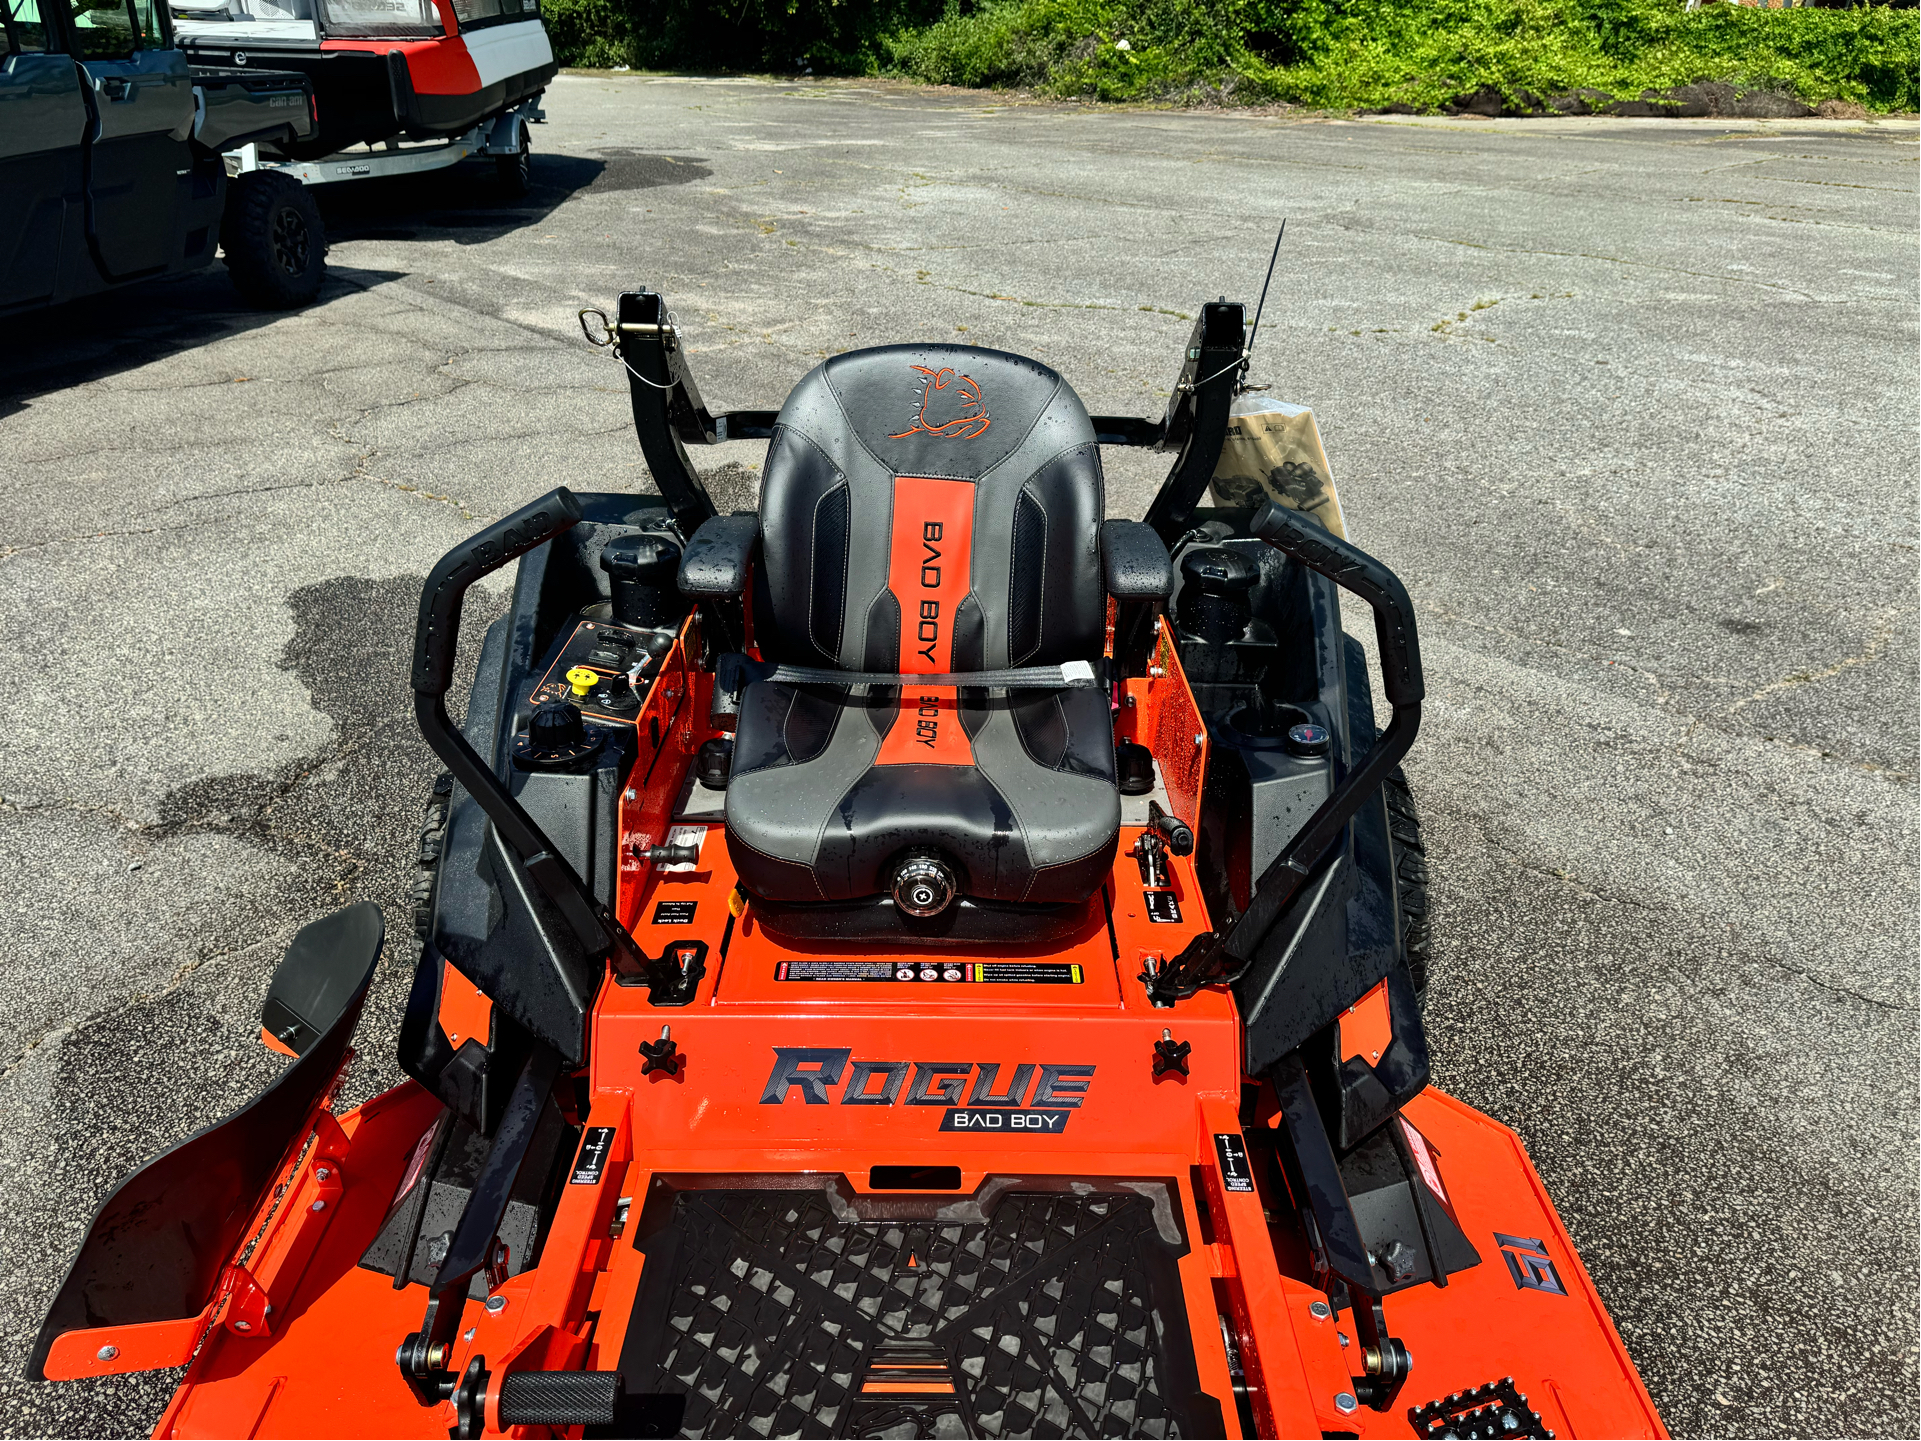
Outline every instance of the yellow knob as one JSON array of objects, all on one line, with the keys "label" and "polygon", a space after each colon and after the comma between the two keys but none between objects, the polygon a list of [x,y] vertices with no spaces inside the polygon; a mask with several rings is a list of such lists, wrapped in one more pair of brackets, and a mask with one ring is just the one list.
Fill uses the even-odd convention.
[{"label": "yellow knob", "polygon": [[565,679],[570,683],[574,697],[584,697],[601,678],[596,671],[583,667],[574,667],[565,672]]}]

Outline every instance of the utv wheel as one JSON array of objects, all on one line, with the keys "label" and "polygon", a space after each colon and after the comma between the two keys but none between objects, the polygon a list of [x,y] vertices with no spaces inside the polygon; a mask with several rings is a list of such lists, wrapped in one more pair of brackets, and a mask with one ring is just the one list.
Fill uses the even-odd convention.
[{"label": "utv wheel", "polygon": [[517,199],[525,195],[531,184],[531,140],[526,128],[523,124],[519,127],[520,145],[514,154],[495,156],[496,178],[496,189],[501,198],[509,200]]},{"label": "utv wheel", "polygon": [[410,889],[410,897],[415,939],[422,947],[431,939],[435,893],[451,803],[453,780],[449,773],[440,773],[423,811],[417,854],[417,870]]},{"label": "utv wheel", "polygon": [[1395,871],[1404,944],[1410,979],[1418,1001],[1425,1001],[1429,981],[1430,937],[1428,921],[1428,881],[1421,825],[1406,776],[1398,766],[1386,778],[1383,788],[1389,816],[1390,849]]},{"label": "utv wheel", "polygon": [[222,220],[220,242],[231,278],[245,301],[260,308],[284,309],[309,303],[317,295],[325,267],[325,236],[319,211],[308,188],[289,176],[273,171],[248,171],[230,180]]}]

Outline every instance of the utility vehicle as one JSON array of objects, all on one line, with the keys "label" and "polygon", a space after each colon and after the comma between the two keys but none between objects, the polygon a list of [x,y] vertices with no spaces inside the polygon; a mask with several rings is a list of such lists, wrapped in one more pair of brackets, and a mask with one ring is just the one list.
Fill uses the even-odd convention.
[{"label": "utility vehicle", "polygon": [[317,132],[313,94],[302,75],[285,71],[192,66],[174,42],[165,11],[145,0],[0,0],[0,195],[0,314],[37,308],[131,283],[203,268],[223,249],[235,285],[251,304],[278,307],[302,303],[315,295],[324,271],[324,237],[318,212],[299,183],[273,174],[229,178],[222,152],[261,144],[295,146]]}]

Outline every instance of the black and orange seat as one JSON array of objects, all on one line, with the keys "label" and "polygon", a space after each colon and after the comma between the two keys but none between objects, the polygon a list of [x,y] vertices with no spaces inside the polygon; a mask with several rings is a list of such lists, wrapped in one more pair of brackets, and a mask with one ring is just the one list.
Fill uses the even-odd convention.
[{"label": "black and orange seat", "polygon": [[[1077,923],[1113,863],[1120,818],[1109,688],[1000,688],[915,684],[911,677],[1102,661],[1108,585],[1103,564],[1103,478],[1096,437],[1080,398],[1053,369],[1015,355],[956,346],[895,346],[842,354],[805,376],[780,410],[763,472],[754,590],[755,641],[766,661],[825,671],[888,674],[896,684],[749,683],[739,695],[725,839],[742,885],[770,930],[847,940],[894,933],[949,941],[1039,938]],[[909,899],[900,888],[909,872],[929,881]]]}]

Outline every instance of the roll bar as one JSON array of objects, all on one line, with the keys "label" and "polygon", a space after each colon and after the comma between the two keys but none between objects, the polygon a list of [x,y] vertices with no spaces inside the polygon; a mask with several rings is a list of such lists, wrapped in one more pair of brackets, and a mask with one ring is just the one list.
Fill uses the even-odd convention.
[{"label": "roll bar", "polygon": [[1418,731],[1424,684],[1413,607],[1402,582],[1386,565],[1298,513],[1266,500],[1251,522],[1252,534],[1364,600],[1373,608],[1384,692],[1393,710],[1390,725],[1261,874],[1244,912],[1223,931],[1203,933],[1150,978],[1149,989],[1155,1000],[1165,1003],[1193,995],[1206,984],[1235,982],[1248,969],[1262,942],[1359,809],[1409,751]]},{"label": "roll bar", "polygon": [[473,583],[566,531],[582,518],[581,506],[569,490],[562,486],[453,547],[432,570],[423,590],[418,617],[412,675],[417,723],[428,744],[488,816],[537,889],[553,903],[578,946],[591,958],[608,958],[623,977],[643,974],[644,960],[627,931],[589,891],[575,870],[451,721],[443,699],[452,682],[463,598]]},{"label": "roll bar", "polygon": [[[612,348],[626,367],[636,436],[648,466],[685,539],[717,513],[685,447],[771,438],[779,412],[764,410],[711,413],[703,401],[664,295],[644,287],[621,294],[613,323],[596,310],[581,311],[582,330],[594,344]],[[1146,521],[1170,547],[1184,531],[1216,468],[1225,438],[1229,405],[1246,368],[1245,306],[1224,299],[1206,303],[1190,334],[1168,406],[1161,420],[1110,416],[1090,416],[1098,444],[1178,451],[1174,463],[1146,515]]]}]

